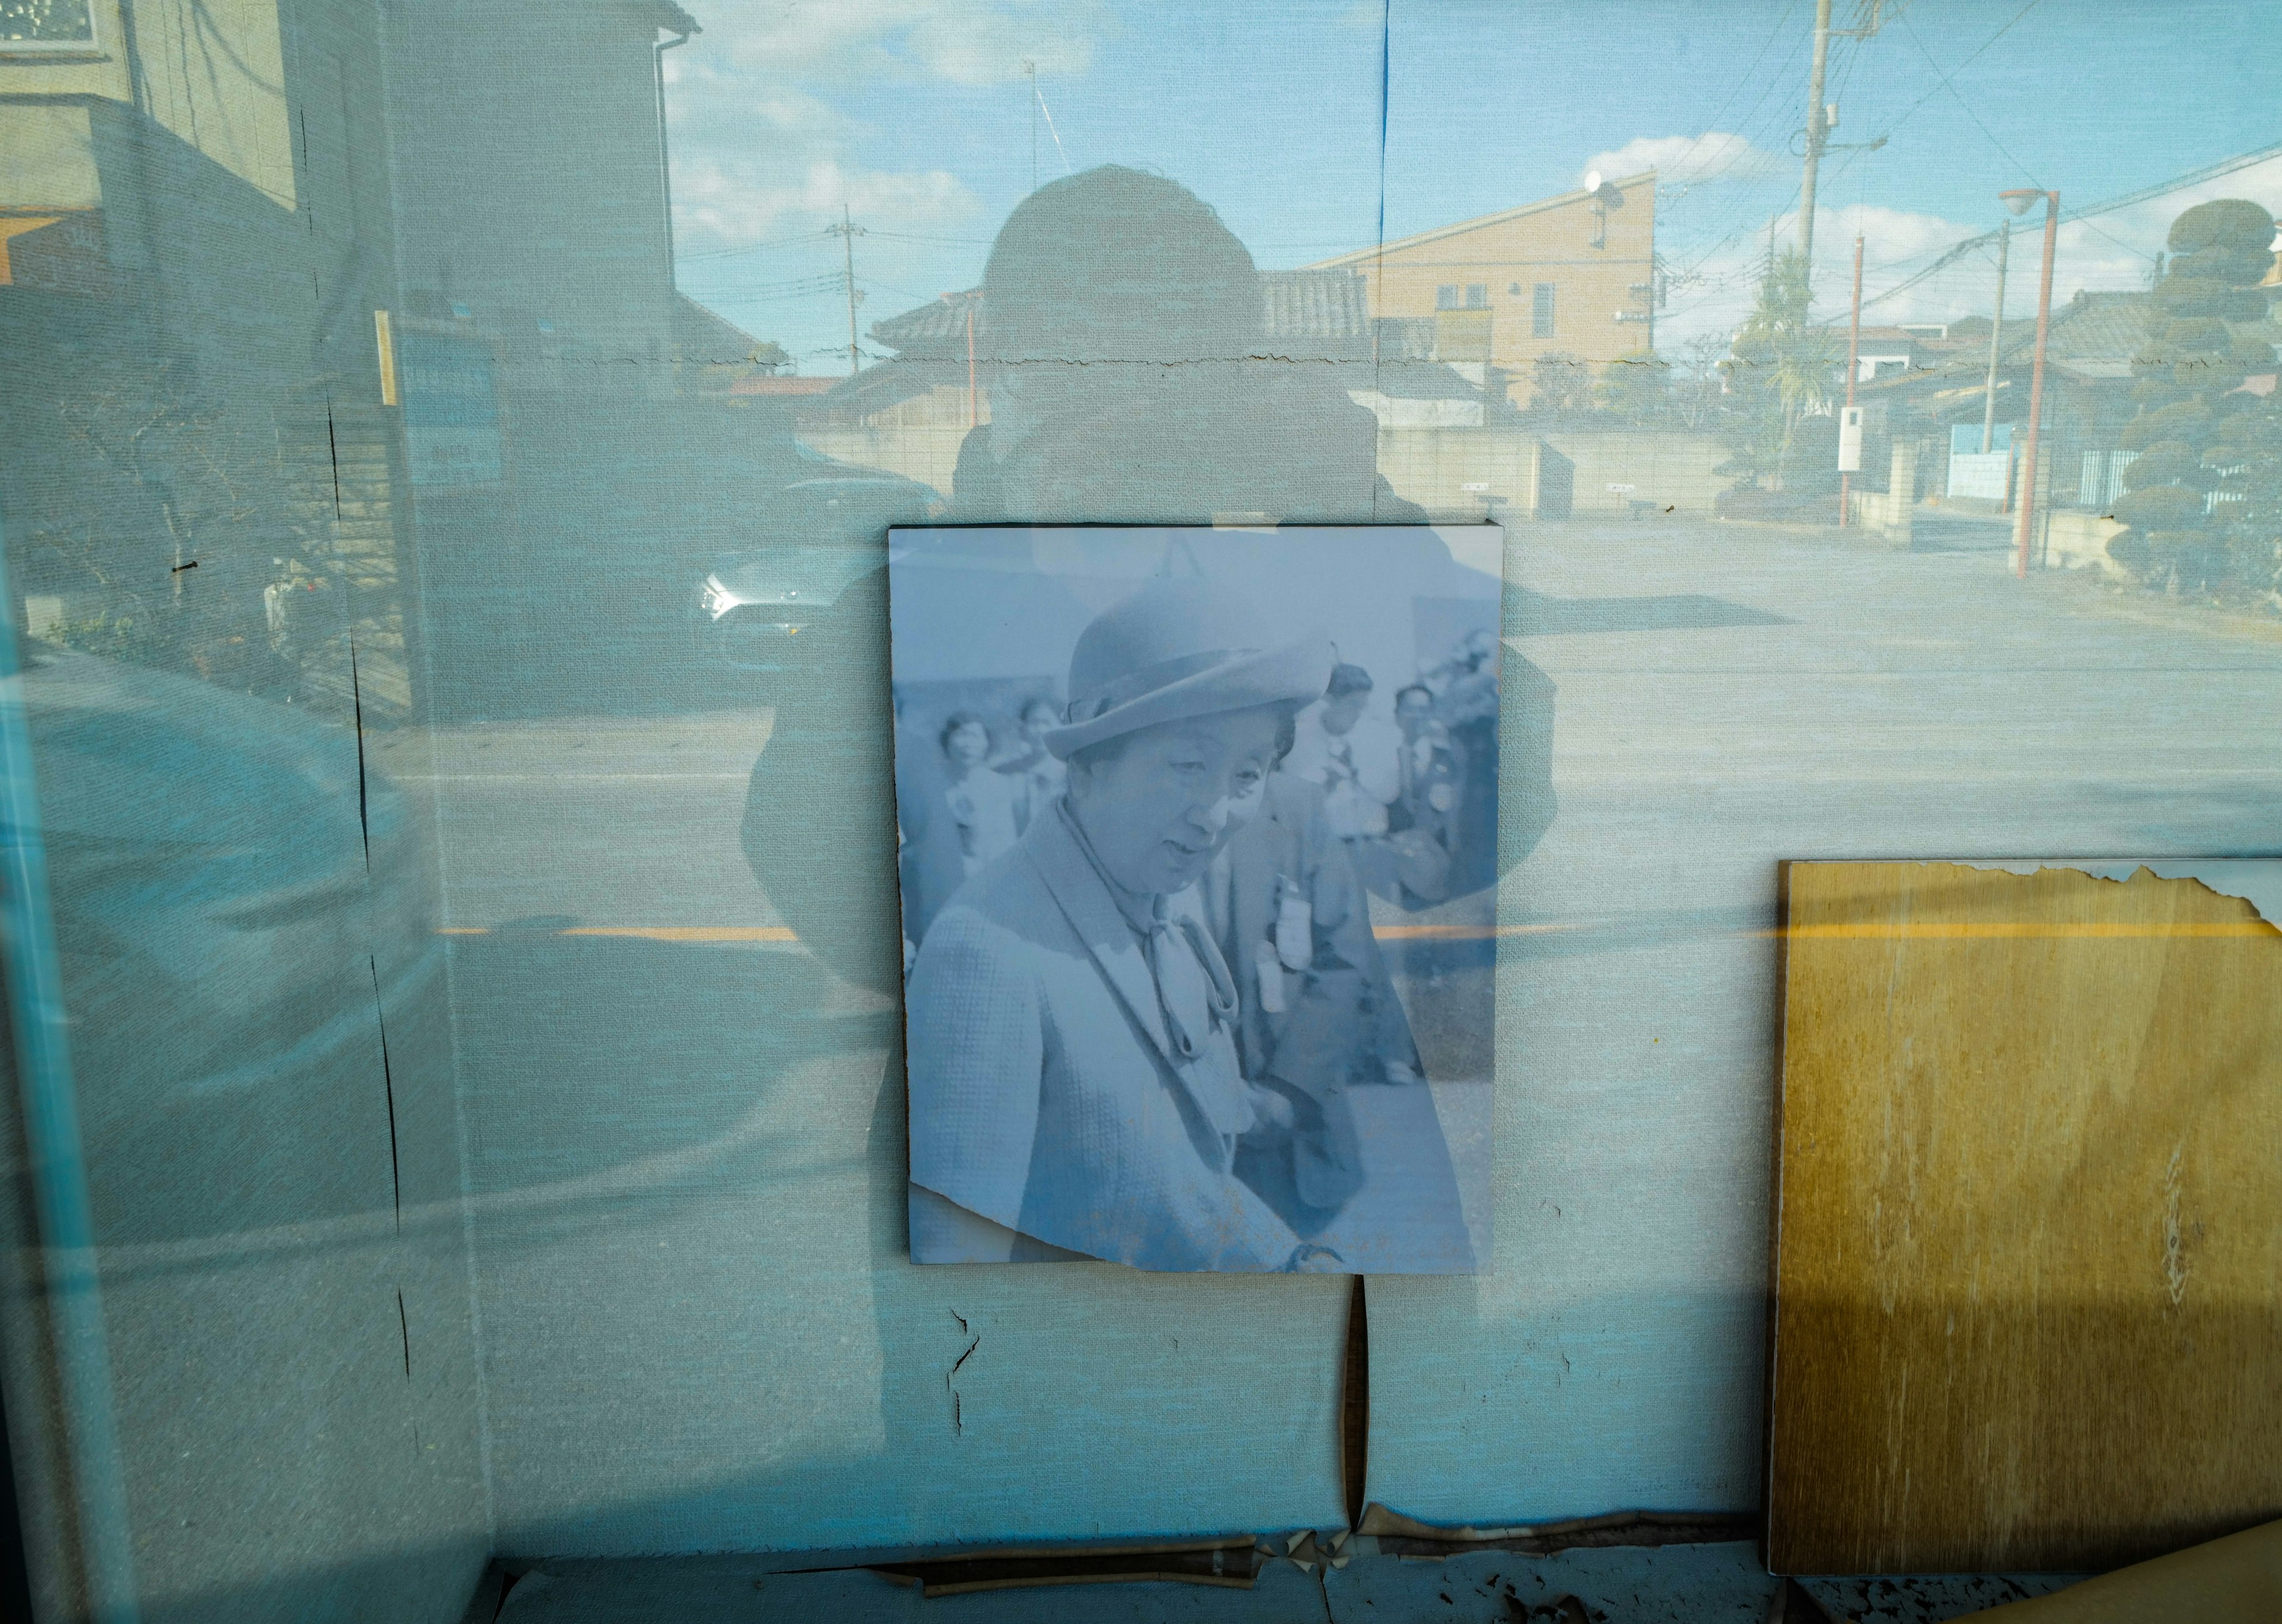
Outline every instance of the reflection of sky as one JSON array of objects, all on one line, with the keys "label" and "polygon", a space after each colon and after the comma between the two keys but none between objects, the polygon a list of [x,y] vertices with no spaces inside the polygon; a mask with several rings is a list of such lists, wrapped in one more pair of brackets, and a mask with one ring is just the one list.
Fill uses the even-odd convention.
[{"label": "reflection of sky", "polygon": [[[1530,7],[1422,0],[1324,0],[1252,8],[1042,4],[1027,0],[806,0],[788,8],[696,7],[706,31],[668,57],[679,242],[686,288],[821,373],[844,365],[847,316],[839,240],[820,235],[846,203],[868,236],[856,242],[862,325],[978,279],[991,234],[1031,184],[1033,120],[1025,60],[1035,61],[1046,112],[1036,128],[1040,178],[1111,160],[1162,171],[1213,202],[1264,267],[1294,266],[1368,244],[1378,234],[1382,77],[1387,86],[1385,229],[1397,236],[1563,191],[1594,163],[1613,171],[1655,163],[1665,179],[1658,244],[1681,282],[1663,316],[1660,340],[1730,324],[1744,301],[1770,217],[1795,208],[1798,170],[1790,145],[1803,121],[1812,0]],[[1854,231],[1866,235],[1872,294],[1996,221],[1999,189],[2038,183],[2086,204],[2157,183],[2271,142],[2271,25],[2225,0],[2134,6],[1913,0],[1872,40],[1835,40],[1826,96],[1842,109],[1835,142],[1891,138],[1876,154],[1833,152],[1824,167],[1817,269],[1826,301],[1841,301]],[[2064,230],[2055,291],[2139,285],[2170,218],[2203,197],[2243,195],[2282,207],[2282,159]],[[1884,320],[1937,319],[1986,308],[1994,272],[1978,253],[1874,312]],[[2013,308],[2030,308],[2034,278],[2014,278]]]}]

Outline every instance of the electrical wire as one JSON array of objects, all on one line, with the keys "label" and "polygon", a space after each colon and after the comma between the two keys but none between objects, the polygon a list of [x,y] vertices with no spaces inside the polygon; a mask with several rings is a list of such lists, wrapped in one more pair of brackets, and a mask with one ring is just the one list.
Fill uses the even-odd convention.
[{"label": "electrical wire", "polygon": [[[1941,77],[1941,85],[2000,155],[2039,190],[2048,190],[2041,180],[1999,140],[1953,84],[1953,74],[1944,74],[1923,42],[1904,15],[1900,20],[1921,55]],[[2134,250],[2099,227],[2087,225],[2084,229],[2127,253],[2135,253]]]},{"label": "electrical wire", "polygon": [[[1706,136],[1719,133],[1719,126],[1727,110],[1735,102],[1797,6],[1798,0],[1787,0],[1749,66],[1734,82],[1727,97],[1704,125],[1704,134],[1692,138],[1675,167],[1690,157]],[[1697,176],[1688,183],[1691,186],[1713,176]]]},{"label": "electrical wire", "polygon": [[679,253],[676,255],[677,262],[692,262],[714,260],[773,250],[821,240],[829,236],[829,232],[819,230],[803,235],[693,253]]}]

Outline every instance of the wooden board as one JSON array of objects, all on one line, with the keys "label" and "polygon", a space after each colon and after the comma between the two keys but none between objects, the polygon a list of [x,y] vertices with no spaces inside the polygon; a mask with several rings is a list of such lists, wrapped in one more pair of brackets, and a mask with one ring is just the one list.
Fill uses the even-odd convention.
[{"label": "wooden board", "polygon": [[1788,1573],[2087,1570],[2142,1558],[2282,1515],[2282,936],[2245,901],[2143,872],[2123,883],[2058,868],[2022,875],[1920,862],[1787,865],[1769,1445],[1769,1566]]}]

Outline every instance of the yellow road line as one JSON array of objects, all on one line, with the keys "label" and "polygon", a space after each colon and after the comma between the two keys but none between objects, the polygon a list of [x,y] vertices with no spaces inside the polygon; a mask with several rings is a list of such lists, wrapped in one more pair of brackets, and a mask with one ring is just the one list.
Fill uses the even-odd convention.
[{"label": "yellow road line", "polygon": [[[751,943],[793,944],[799,938],[789,928],[780,926],[758,927],[570,927],[532,934],[568,936],[626,938],[679,943],[715,944]],[[495,933],[494,928],[482,927],[443,928],[439,934],[449,936],[483,936]]]},{"label": "yellow road line", "polygon": [[1980,921],[1836,924],[1791,927],[1787,934],[1797,938],[1836,939],[2106,939],[2242,937],[2282,935],[2274,925],[2262,920],[2232,921],[2142,922],[2092,921],[2053,922],[2034,921]]},{"label": "yellow road line", "polygon": [[1434,924],[1375,926],[1373,935],[1378,940],[1478,940],[1557,933],[1583,928],[1578,925],[1564,923],[1493,926],[1486,925]]}]

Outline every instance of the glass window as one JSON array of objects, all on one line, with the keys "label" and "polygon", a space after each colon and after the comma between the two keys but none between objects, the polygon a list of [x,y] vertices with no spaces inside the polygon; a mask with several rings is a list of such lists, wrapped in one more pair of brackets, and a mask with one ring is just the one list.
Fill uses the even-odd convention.
[{"label": "glass window", "polygon": [[94,44],[97,37],[91,0],[0,0],[0,56],[12,49]]},{"label": "glass window", "polygon": [[[0,0],[0,1398],[42,1616],[161,1621],[457,1617],[493,1553],[938,1549],[1290,1533],[1348,1520],[1337,1415],[1368,1395],[1370,1497],[1431,1522],[1510,1527],[1649,1506],[1726,1515],[1761,1504],[1781,863],[1819,858],[2185,857],[2270,848],[2282,794],[2282,415],[2273,268],[2273,6],[1839,6],[1818,41],[1812,5],[1506,8],[1322,0],[1203,9],[1129,0]],[[1092,1004],[1141,1036],[1104,1091],[1141,1086],[1190,1159],[1056,1184],[1054,1224],[1025,1215],[1058,1028],[1030,1022],[1035,1082],[950,1131],[1005,1153],[963,1201],[912,1178],[906,984],[1001,927],[977,922],[1119,756],[1105,713],[1246,693],[1248,782],[1060,855],[1186,877],[1163,891],[1099,888],[1083,940],[935,1014],[982,1029],[1105,954]],[[2257,1171],[2120,1125],[2107,1139],[2004,1146],[1988,1169],[2130,1167],[2146,1348],[2238,1348],[2241,1395],[2282,1391],[2248,1339],[2273,1309],[2205,1200]],[[1251,1260],[1321,1272],[1407,1177],[1479,1273],[1347,1281],[1184,1276],[1114,1266],[1082,1222],[1089,1193],[1258,1219]],[[1242,610],[1137,626],[1128,670],[1084,680],[1076,644],[1139,580],[1204,581],[1243,567]],[[959,1271],[912,1262],[920,1218],[1041,1266]],[[2107,1278],[2046,1282],[2080,1330],[2118,1322]],[[583,1610],[570,1571],[510,1597],[506,1619]],[[1948,1200],[1937,1141],[1887,1137],[1895,1168]],[[1845,124],[1801,150],[1816,56]],[[2193,1026],[2199,977],[2185,957],[2152,1023]],[[2270,1440],[2282,1423],[2182,1424],[2165,1435]],[[1922,1344],[2002,1350],[2034,1306],[2013,1322]],[[1768,1612],[1741,1590],[1648,1613]],[[2003,983],[2015,940],[1969,941]],[[1477,85],[1530,85],[1521,120]]]}]

